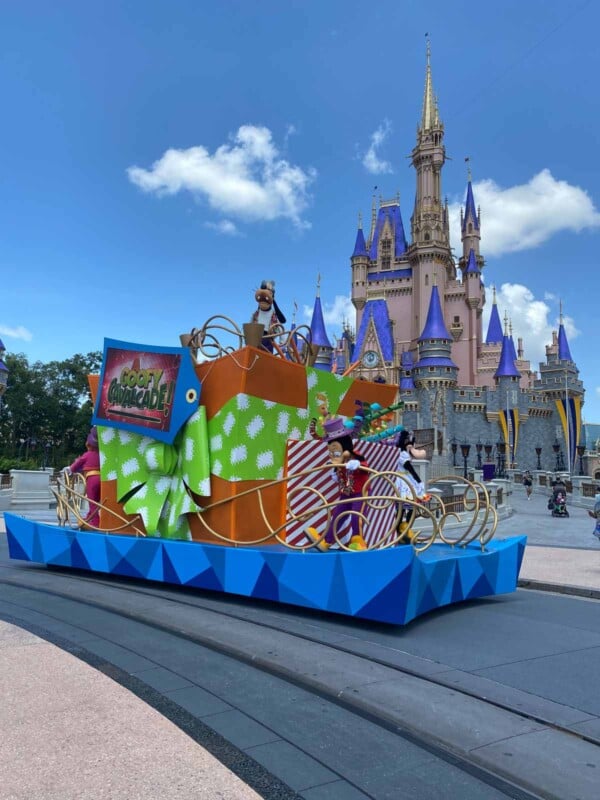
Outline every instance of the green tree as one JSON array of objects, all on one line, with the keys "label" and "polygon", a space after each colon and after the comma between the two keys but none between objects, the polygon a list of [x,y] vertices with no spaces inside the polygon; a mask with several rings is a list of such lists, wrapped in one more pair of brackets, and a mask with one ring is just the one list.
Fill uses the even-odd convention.
[{"label": "green tree", "polygon": [[24,354],[8,354],[4,359],[9,372],[9,385],[3,397],[3,404],[0,416],[0,456],[33,460],[36,466],[48,465],[61,466],[84,450],[86,436],[91,424],[92,406],[87,377],[99,371],[102,358],[101,352],[92,352],[85,355],[78,354],[62,361],[53,361],[46,364],[39,362],[30,365]]}]

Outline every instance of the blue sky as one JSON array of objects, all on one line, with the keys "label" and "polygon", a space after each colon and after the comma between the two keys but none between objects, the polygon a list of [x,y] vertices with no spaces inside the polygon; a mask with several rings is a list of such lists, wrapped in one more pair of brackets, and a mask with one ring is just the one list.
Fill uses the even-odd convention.
[{"label": "blue sky", "polygon": [[168,0],[47,3],[23,0],[4,3],[0,15],[0,93],[3,103],[0,161],[0,336],[8,350],[46,361],[102,348],[104,336],[156,345],[178,345],[178,335],[219,313],[244,323],[255,308],[254,291],[262,279],[276,279],[278,303],[290,317],[294,306],[312,306],[319,272],[327,323],[333,335],[348,312],[349,264],[360,210],[367,224],[374,185],[386,199],[400,192],[404,223],[408,231],[415,183],[407,156],[414,145],[423,94],[426,31],[431,39],[433,80],[446,133],[447,161],[442,186],[455,212],[465,196],[465,155],[471,159],[476,203],[481,205],[485,283],[498,286],[500,311],[509,310],[516,335],[525,336],[525,355],[537,363],[557,321],[562,298],[571,348],[586,386],[585,419],[600,422],[600,370],[596,353],[599,289],[596,256],[600,236],[599,105],[595,82],[600,71],[600,55],[589,39],[600,23],[600,9],[593,1],[510,0],[500,3],[381,0],[372,6],[350,0],[311,2]]}]

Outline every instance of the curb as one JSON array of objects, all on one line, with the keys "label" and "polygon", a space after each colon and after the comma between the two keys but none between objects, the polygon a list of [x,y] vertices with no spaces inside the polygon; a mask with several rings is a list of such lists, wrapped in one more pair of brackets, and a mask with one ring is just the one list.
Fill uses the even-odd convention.
[{"label": "curb", "polygon": [[582,597],[590,599],[600,599],[600,589],[564,584],[560,584],[528,579],[519,579],[517,584],[519,588],[548,592],[557,593]]}]

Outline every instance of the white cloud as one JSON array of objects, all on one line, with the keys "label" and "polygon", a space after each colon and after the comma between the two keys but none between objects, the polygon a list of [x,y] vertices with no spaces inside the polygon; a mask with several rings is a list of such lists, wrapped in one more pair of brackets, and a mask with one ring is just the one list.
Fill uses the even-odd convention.
[{"label": "white cloud", "polygon": [[245,221],[269,221],[281,218],[290,219],[297,227],[311,227],[302,217],[310,201],[309,188],[316,176],[316,171],[311,168],[303,169],[283,159],[273,141],[271,131],[265,127],[242,125],[228,143],[221,145],[212,155],[202,144],[183,150],[169,149],[148,170],[135,166],[127,169],[129,180],[144,191],[162,196],[187,191],[198,197],[206,199],[212,209]]},{"label": "white cloud", "polygon": [[0,325],[0,334],[5,336],[17,339],[21,339],[29,342],[32,338],[32,334],[29,330],[22,326],[12,327]]},{"label": "white cloud", "polygon": [[217,222],[205,222],[204,226],[220,234],[230,236],[237,236],[241,235],[239,230],[233,222],[229,220],[224,219]]},{"label": "white cloud", "polygon": [[[544,300],[536,299],[532,291],[525,285],[504,283],[497,292],[497,300],[498,310],[503,326],[505,311],[512,325],[513,335],[516,347],[520,336],[523,340],[525,358],[531,361],[532,368],[537,370],[539,361],[545,360],[545,346],[552,343],[552,330],[558,331],[559,322],[556,303],[553,310]],[[563,321],[572,356],[576,358],[571,342],[580,334],[572,318],[564,315]],[[488,289],[486,305],[483,316],[483,333],[485,338],[492,306],[491,295]]]},{"label": "white cloud", "polygon": [[377,151],[381,146],[390,133],[392,129],[391,123],[387,118],[381,124],[371,136],[370,141],[370,146],[362,158],[362,164],[371,174],[389,173],[393,172],[390,162],[380,159]]},{"label": "white cloud", "polygon": [[[579,232],[587,228],[600,227],[600,216],[592,200],[585,190],[561,180],[556,180],[547,168],[532,177],[528,183],[503,189],[491,178],[473,184],[475,201],[482,208],[482,231],[485,238],[485,255],[494,256],[534,248],[549,240],[555,234],[562,231]],[[460,240],[460,227],[459,216],[461,203],[452,203],[450,208],[452,237],[456,247]]]}]

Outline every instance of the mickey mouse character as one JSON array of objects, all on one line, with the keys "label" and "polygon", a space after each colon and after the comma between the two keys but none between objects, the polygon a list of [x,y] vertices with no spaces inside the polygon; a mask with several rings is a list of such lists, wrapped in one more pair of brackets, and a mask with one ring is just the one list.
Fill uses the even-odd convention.
[{"label": "mickey mouse character", "polygon": [[[350,535],[348,549],[355,550],[366,550],[367,546],[361,531],[362,521],[356,512],[360,512],[364,502],[363,490],[370,474],[364,467],[368,466],[364,457],[353,449],[351,430],[346,426],[342,417],[335,417],[325,421],[323,425],[324,435],[323,439],[327,445],[333,468],[333,476],[339,486],[339,499],[351,500],[333,508],[329,526],[324,538],[318,543],[318,548],[323,551],[340,548],[338,528],[338,519],[346,514],[350,522]],[[308,527],[307,532],[312,541],[318,541],[321,537],[316,529]],[[349,540],[345,537],[344,544]]]},{"label": "mickey mouse character", "polygon": [[264,336],[261,343],[263,348],[272,354],[273,350],[273,339],[267,338],[269,334],[282,331],[282,327],[286,322],[286,318],[278,306],[275,300],[275,281],[262,281],[260,288],[255,293],[255,299],[258,303],[258,307],[252,315],[251,322],[263,324]]}]

